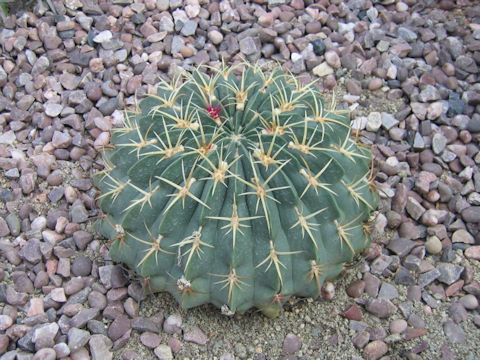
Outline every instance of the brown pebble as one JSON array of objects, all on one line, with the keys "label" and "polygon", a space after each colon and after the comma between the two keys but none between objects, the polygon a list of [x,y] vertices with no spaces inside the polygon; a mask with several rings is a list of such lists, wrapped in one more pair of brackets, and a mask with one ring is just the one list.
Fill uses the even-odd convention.
[{"label": "brown pebble", "polygon": [[347,288],[346,289],[346,293],[351,297],[355,298],[359,297],[364,293],[365,287],[365,281],[363,280],[356,280],[349,284]]},{"label": "brown pebble", "polygon": [[337,82],[335,76],[332,74],[330,74],[326,76],[323,83],[325,88],[331,90],[335,88],[337,84]]},{"label": "brown pebble", "polygon": [[153,349],[160,345],[161,341],[161,340],[160,336],[154,333],[150,332],[146,332],[142,333],[140,337],[140,342],[141,340],[142,344],[149,348]]},{"label": "brown pebble", "polygon": [[373,91],[377,90],[381,88],[383,83],[381,78],[374,78],[372,79],[371,79],[368,85],[368,89],[372,91]]},{"label": "brown pebble", "polygon": [[180,51],[180,52],[184,58],[188,58],[193,56],[195,52],[194,48],[191,46],[183,46]]},{"label": "brown pebble", "polygon": [[361,321],[363,316],[362,317],[362,313],[358,305],[354,304],[350,305],[345,311],[343,311],[340,315],[350,320]]},{"label": "brown pebble", "polygon": [[388,348],[387,344],[382,341],[378,340],[376,340],[371,342],[365,347],[364,351],[364,355],[366,359],[367,360],[375,360],[379,359],[388,352]]}]

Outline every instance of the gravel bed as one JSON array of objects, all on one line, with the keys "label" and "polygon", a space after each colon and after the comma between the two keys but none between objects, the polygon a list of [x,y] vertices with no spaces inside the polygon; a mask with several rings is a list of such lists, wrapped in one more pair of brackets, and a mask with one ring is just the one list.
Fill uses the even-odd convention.
[{"label": "gravel bed", "polygon": [[[229,0],[53,0],[7,17],[0,33],[0,360],[89,359],[289,359],[407,359],[480,360],[480,168],[480,5],[474,0],[319,0]],[[109,143],[111,129],[123,126],[124,110],[134,110],[139,99],[154,92],[156,84],[198,64],[236,63],[243,60],[261,63],[276,62],[306,82],[314,80],[338,109],[349,109],[355,133],[373,149],[381,202],[373,228],[374,243],[348,267],[340,280],[325,284],[322,299],[291,299],[280,318],[271,320],[254,311],[227,317],[208,305],[184,312],[168,294],[148,294],[148,284],[108,259],[108,243],[93,231],[93,224],[99,213],[91,175],[103,168],[100,150]]]}]

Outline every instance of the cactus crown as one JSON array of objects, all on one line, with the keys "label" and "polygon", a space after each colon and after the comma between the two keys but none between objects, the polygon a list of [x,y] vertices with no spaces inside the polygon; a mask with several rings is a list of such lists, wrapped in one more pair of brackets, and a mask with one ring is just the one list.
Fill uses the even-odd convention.
[{"label": "cactus crown", "polygon": [[197,70],[179,80],[160,84],[157,95],[147,97],[140,102],[138,112],[128,117],[124,128],[116,130],[112,137],[112,150],[105,152],[105,170],[97,174],[96,183],[101,192],[100,205],[105,215],[98,225],[100,232],[113,241],[110,251],[112,259],[126,264],[148,280],[152,290],[168,290],[186,308],[210,302],[229,313],[256,307],[271,315],[292,295],[318,297],[324,279],[334,278],[354,254],[368,245],[368,220],[370,212],[376,207],[376,197],[369,178],[370,151],[352,138],[347,114],[326,109],[315,84],[302,86],[296,78],[277,69],[268,73],[247,64],[241,64],[245,67],[238,78],[231,67],[209,68],[211,77]]}]

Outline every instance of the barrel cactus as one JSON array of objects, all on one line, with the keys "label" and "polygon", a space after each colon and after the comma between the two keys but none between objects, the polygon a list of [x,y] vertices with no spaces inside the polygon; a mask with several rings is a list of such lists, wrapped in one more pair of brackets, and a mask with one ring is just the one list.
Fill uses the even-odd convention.
[{"label": "barrel cactus", "polygon": [[369,149],[359,144],[352,135],[348,115],[326,108],[314,84],[302,85],[296,78],[277,69],[266,71],[244,63],[237,71],[226,67],[197,69],[170,83],[161,82],[156,96],[149,96],[140,101],[138,112],[129,115],[124,126],[113,133],[110,146],[104,153],[105,169],[96,175],[95,182],[100,191],[99,204],[104,214],[96,225],[100,233],[110,239],[110,256],[115,261],[124,263],[147,281],[151,291],[169,291],[185,309],[210,302],[230,314],[255,307],[274,316],[290,296],[317,297],[325,280],[336,277],[357,252],[369,245],[369,218],[376,205],[376,196],[369,177],[371,156]]}]

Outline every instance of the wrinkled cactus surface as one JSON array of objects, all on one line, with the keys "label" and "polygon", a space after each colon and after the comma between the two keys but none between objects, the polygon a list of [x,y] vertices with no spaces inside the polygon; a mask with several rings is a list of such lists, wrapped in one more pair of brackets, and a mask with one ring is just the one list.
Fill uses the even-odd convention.
[{"label": "wrinkled cactus surface", "polygon": [[148,96],[140,102],[138,112],[127,117],[125,127],[113,132],[111,149],[104,152],[105,170],[97,174],[95,181],[100,191],[100,205],[104,215],[97,225],[100,232],[111,240],[110,254],[113,260],[125,263],[147,281],[152,291],[169,291],[185,309],[210,302],[229,314],[255,307],[272,316],[290,296],[318,297],[324,280],[336,277],[357,252],[369,244],[368,219],[376,204],[376,197],[369,180],[371,153],[352,137],[347,114],[326,109],[317,89],[313,84],[303,86],[294,77],[279,70],[263,72],[260,68],[242,64],[243,71],[235,75],[231,68],[208,69],[209,76],[197,70],[170,84],[161,83],[156,96]]}]

